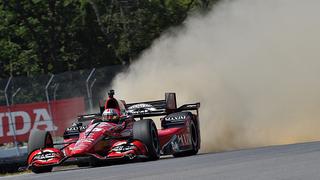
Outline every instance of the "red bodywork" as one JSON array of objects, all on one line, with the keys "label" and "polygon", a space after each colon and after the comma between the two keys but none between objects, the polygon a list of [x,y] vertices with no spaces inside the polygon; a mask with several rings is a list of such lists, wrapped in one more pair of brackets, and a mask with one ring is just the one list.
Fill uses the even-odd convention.
[{"label": "red bodywork", "polygon": [[[107,100],[104,108],[117,108],[120,112],[123,120],[122,123],[117,124],[110,122],[105,122],[101,120],[101,116],[92,116],[87,126],[73,126],[65,131],[69,133],[65,138],[63,143],[59,143],[50,148],[38,149],[29,154],[28,159],[29,167],[36,166],[52,166],[61,164],[66,160],[72,157],[84,157],[89,156],[94,157],[100,160],[119,159],[119,158],[123,159],[148,158],[148,149],[141,141],[133,139],[132,128],[135,121],[135,117],[127,114],[128,110],[124,101],[118,101],[112,97]],[[198,124],[198,118],[194,115],[180,116],[180,123],[174,126],[162,127],[162,129],[158,129],[158,137],[162,155],[175,153],[192,149],[190,126],[191,120]],[[163,121],[177,119],[179,120],[179,116],[169,117],[170,115],[160,119]],[[73,136],[71,132],[77,132],[79,133]],[[58,145],[63,146],[58,149]]]}]

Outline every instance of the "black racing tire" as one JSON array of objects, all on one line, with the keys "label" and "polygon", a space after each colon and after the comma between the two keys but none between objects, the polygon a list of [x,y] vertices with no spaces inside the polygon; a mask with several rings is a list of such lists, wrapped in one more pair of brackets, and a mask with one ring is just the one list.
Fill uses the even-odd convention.
[{"label": "black racing tire", "polygon": [[79,167],[86,167],[90,166],[90,162],[78,162],[77,165]]},{"label": "black racing tire", "polygon": [[190,127],[191,138],[192,148],[192,149],[187,151],[176,153],[173,154],[174,157],[182,157],[196,155],[198,153],[199,147],[198,148],[199,144],[199,133],[197,128],[193,120],[192,120],[189,127]]},{"label": "black racing tire", "polygon": [[[28,143],[28,154],[29,154],[38,149],[47,148],[53,147],[53,142],[51,134],[49,132],[41,130],[32,130],[30,133]],[[32,168],[31,166],[31,171],[35,173],[40,173],[51,172],[53,167],[52,166],[48,166],[40,167],[33,166]]]},{"label": "black racing tire", "polygon": [[148,160],[158,160],[160,157],[160,146],[158,134],[156,126],[152,119],[144,119],[142,120],[141,120],[134,122],[133,129],[133,139],[138,140],[139,140],[147,147],[148,153]]},{"label": "black racing tire", "polygon": [[44,148],[53,147],[53,142],[51,134],[49,132],[41,130],[32,130],[30,133],[28,143],[28,154],[29,154],[35,150],[38,149]]},{"label": "black racing tire", "polygon": [[107,162],[105,161],[100,160],[94,157],[90,157],[89,160],[89,165],[92,167],[100,167],[106,165]]},{"label": "black racing tire", "polygon": [[52,171],[53,167],[51,166],[37,167],[34,166],[30,168],[32,172],[37,174],[42,173],[47,173]]}]

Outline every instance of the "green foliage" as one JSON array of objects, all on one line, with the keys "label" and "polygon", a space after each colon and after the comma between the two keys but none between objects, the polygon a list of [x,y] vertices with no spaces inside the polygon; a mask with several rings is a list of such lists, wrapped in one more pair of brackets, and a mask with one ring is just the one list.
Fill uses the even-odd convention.
[{"label": "green foliage", "polygon": [[200,9],[206,9],[210,7],[210,3],[216,2],[218,0],[49,0],[45,1],[39,0],[31,0],[27,1],[15,0],[1,0],[0,5],[0,78],[6,78],[10,76],[33,76],[41,74],[56,73],[72,70],[119,64],[128,64],[133,60],[145,49],[149,47],[154,39],[160,36],[161,33],[170,27],[181,24],[190,12]]}]

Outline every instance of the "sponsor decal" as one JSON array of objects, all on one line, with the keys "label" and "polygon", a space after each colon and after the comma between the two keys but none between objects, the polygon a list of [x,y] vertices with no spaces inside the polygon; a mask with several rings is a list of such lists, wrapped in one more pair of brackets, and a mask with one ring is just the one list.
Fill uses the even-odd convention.
[{"label": "sponsor decal", "polygon": [[93,136],[94,133],[92,132],[98,132],[103,131],[103,127],[108,127],[106,126],[100,125],[104,123],[101,123],[99,124],[94,124],[88,127],[85,131],[85,135],[88,136],[90,135],[90,137]]},{"label": "sponsor decal", "polygon": [[191,138],[190,134],[179,134],[181,135],[177,135],[177,139],[178,143],[179,144],[183,146],[190,145],[191,143]]},{"label": "sponsor decal", "polygon": [[47,153],[39,154],[35,155],[34,159],[37,160],[46,160],[51,159],[55,157],[55,154],[53,153],[49,153],[51,152]]},{"label": "sponsor decal", "polygon": [[70,127],[65,130],[67,131],[82,131],[86,129],[88,127],[86,126],[73,126],[75,127]]},{"label": "sponsor decal", "polygon": [[141,103],[143,104],[137,104],[129,107],[128,110],[140,109],[147,108],[155,108],[151,105],[149,104],[145,104]]},{"label": "sponsor decal", "polygon": [[34,103],[24,104],[17,104],[10,107],[10,113],[8,108],[4,106],[0,106],[0,143],[5,143],[12,142],[14,138],[13,137],[15,134],[18,141],[27,141],[29,136],[30,131],[33,129],[39,129],[49,131],[54,131],[55,135],[63,135],[65,129],[70,125],[70,121],[74,120],[78,114],[84,113],[84,100],[81,96],[81,98],[76,98],[51,101],[51,107],[52,117],[48,109],[48,104],[45,102]]},{"label": "sponsor decal", "polygon": [[[4,112],[5,113],[0,113],[0,124],[1,128],[0,129],[0,137],[9,136],[13,136],[15,131],[15,135],[22,135],[28,133],[31,129],[31,117],[27,112],[23,111],[15,111],[10,113]],[[45,130],[49,131],[53,131],[57,130],[57,128],[54,124],[48,113],[47,109],[43,108],[38,108],[40,109],[33,109],[32,111],[34,115],[34,119],[33,128],[38,128],[38,126],[46,126]],[[9,132],[8,130],[6,134],[5,135],[4,128],[2,125],[5,118],[7,118],[8,122],[13,122],[12,126],[8,124]],[[17,124],[19,120],[23,122],[23,123],[22,127],[18,128],[17,129]]]},{"label": "sponsor decal", "polygon": [[155,109],[152,105],[148,104],[135,104],[137,105],[130,106],[128,109],[128,113],[135,114],[140,114],[147,113],[151,111],[156,111],[156,107]]},{"label": "sponsor decal", "polygon": [[43,161],[47,161],[52,159],[56,157],[56,153],[54,151],[50,150],[47,149],[47,150],[40,151],[40,152],[36,154],[33,158],[35,160]]},{"label": "sponsor decal", "polygon": [[165,120],[168,121],[173,121],[182,120],[186,119],[186,116],[182,115],[184,116],[178,116],[166,117]]},{"label": "sponsor decal", "polygon": [[111,151],[118,152],[125,152],[131,150],[133,150],[135,147],[132,143],[128,144],[125,142],[123,143],[122,143],[113,147],[111,150]]}]

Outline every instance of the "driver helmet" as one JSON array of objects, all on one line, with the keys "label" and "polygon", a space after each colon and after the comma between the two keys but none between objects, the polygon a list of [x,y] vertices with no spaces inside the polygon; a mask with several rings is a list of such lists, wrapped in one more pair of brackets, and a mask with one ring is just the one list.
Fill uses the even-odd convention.
[{"label": "driver helmet", "polygon": [[119,110],[112,108],[107,108],[109,109],[105,109],[102,115],[102,120],[107,121],[113,122],[116,123],[118,122],[120,118],[120,114]]}]

